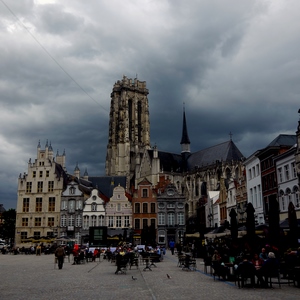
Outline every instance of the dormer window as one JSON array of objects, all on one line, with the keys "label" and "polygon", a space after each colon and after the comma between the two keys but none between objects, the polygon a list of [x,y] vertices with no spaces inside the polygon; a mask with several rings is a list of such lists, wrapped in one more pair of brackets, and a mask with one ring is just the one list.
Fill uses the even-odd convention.
[{"label": "dormer window", "polygon": [[75,194],[75,190],[76,190],[74,186],[72,186],[71,188],[70,186],[69,192],[70,190],[70,194]]}]

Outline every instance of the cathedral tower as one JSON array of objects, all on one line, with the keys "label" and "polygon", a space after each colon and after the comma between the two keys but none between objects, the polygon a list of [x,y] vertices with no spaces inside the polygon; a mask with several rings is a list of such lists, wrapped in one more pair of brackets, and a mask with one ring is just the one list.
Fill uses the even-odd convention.
[{"label": "cathedral tower", "polygon": [[150,126],[148,100],[147,96],[149,92],[144,81],[140,81],[136,78],[131,80],[124,75],[122,80],[117,81],[114,85],[111,95],[110,117],[109,124],[109,131],[106,160],[106,175],[111,176],[127,176],[127,188],[130,187],[129,183],[134,176],[136,167],[140,164],[140,159],[145,149],[150,149]]}]

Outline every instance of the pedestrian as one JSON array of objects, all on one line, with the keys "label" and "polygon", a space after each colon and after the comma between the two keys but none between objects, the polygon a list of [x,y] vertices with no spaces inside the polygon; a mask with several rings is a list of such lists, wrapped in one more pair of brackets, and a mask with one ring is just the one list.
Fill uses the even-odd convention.
[{"label": "pedestrian", "polygon": [[64,247],[63,249],[62,245],[58,245],[60,246],[56,249],[55,254],[56,259],[57,257],[58,264],[58,268],[61,269],[62,269],[64,260],[64,256],[66,255],[65,252]]},{"label": "pedestrian", "polygon": [[173,256],[174,254],[175,243],[174,240],[171,240],[169,243],[169,247],[172,254]]}]

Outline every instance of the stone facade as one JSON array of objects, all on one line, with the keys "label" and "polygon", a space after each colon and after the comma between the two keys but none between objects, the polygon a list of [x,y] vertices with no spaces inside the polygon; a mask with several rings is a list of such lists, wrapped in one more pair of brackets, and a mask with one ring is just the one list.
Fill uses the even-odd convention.
[{"label": "stone facade", "polygon": [[47,142],[44,150],[42,150],[39,142],[37,150],[37,157],[33,163],[29,159],[27,173],[21,174],[18,179],[18,194],[16,214],[16,227],[15,246],[22,246],[22,242],[29,238],[34,237],[38,239],[45,236],[52,237],[57,234],[57,228],[59,228],[60,220],[61,194],[66,184],[65,159],[65,154],[54,156],[51,144]]},{"label": "stone facade", "polygon": [[150,148],[150,130],[149,113],[148,100],[147,96],[149,92],[146,86],[146,82],[140,81],[136,78],[132,80],[124,76],[122,80],[117,81],[114,86],[111,95],[110,117],[109,126],[109,136],[107,148],[106,163],[106,175],[111,176],[127,176],[128,179],[127,186],[130,186],[129,182],[133,177],[136,170],[136,166],[140,164],[140,159],[145,149]]}]

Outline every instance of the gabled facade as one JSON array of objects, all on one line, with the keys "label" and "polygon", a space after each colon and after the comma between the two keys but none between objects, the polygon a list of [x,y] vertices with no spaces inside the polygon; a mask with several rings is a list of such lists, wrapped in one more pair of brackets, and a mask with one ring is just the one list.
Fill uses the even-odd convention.
[{"label": "gabled facade", "polygon": [[118,233],[125,229],[132,229],[132,206],[126,195],[124,187],[120,186],[114,187],[113,194],[109,201],[106,205],[106,225],[110,231],[110,235],[114,235],[112,230],[119,230]]},{"label": "gabled facade", "polygon": [[272,141],[267,147],[262,150],[256,155],[260,161],[261,170],[262,190],[265,220],[268,222],[269,212],[272,206],[276,208],[276,210],[279,205],[278,198],[278,190],[277,177],[276,170],[274,162],[274,158],[278,155],[283,153],[290,149],[292,146],[296,144],[296,135],[289,135],[281,134]]},{"label": "gabled facade", "polygon": [[154,231],[156,237],[157,221],[157,208],[156,193],[153,188],[152,183],[145,179],[138,184],[138,188],[134,193],[132,199],[133,215],[132,223],[134,227],[134,232],[136,236],[142,235],[142,230],[148,230],[149,226]]},{"label": "gabled facade", "polygon": [[158,221],[157,230],[158,234],[157,239],[158,244],[163,245],[168,245],[171,240],[175,241],[177,243],[182,241],[185,230],[185,219],[184,215],[185,205],[185,197],[179,193],[175,185],[169,184],[163,188],[165,189],[161,189],[157,196],[157,215]]},{"label": "gabled facade", "polygon": [[[84,240],[84,237],[89,235],[89,228],[92,227],[105,226],[106,221],[105,202],[99,195],[99,193],[97,189],[93,189],[89,198],[85,200],[82,218],[83,218],[83,222],[81,234],[81,235]],[[85,239],[84,242],[86,242]]]},{"label": "gabled facade", "polygon": [[80,189],[80,185],[79,185],[77,177],[69,176],[69,181],[66,188],[62,193],[61,200],[60,228],[59,237],[67,237],[72,239],[76,239],[77,243],[81,243],[81,238],[82,222],[84,202],[85,198],[84,199],[84,194]]},{"label": "gabled facade", "polygon": [[67,175],[65,171],[65,154],[54,156],[51,144],[47,142],[44,150],[42,150],[39,142],[37,149],[37,157],[34,162],[29,159],[27,173],[21,174],[18,179],[18,194],[16,214],[16,231],[15,243],[18,248],[29,238],[34,237],[38,239],[45,236],[52,237],[56,234],[60,224],[61,194],[65,187],[67,182]]}]

